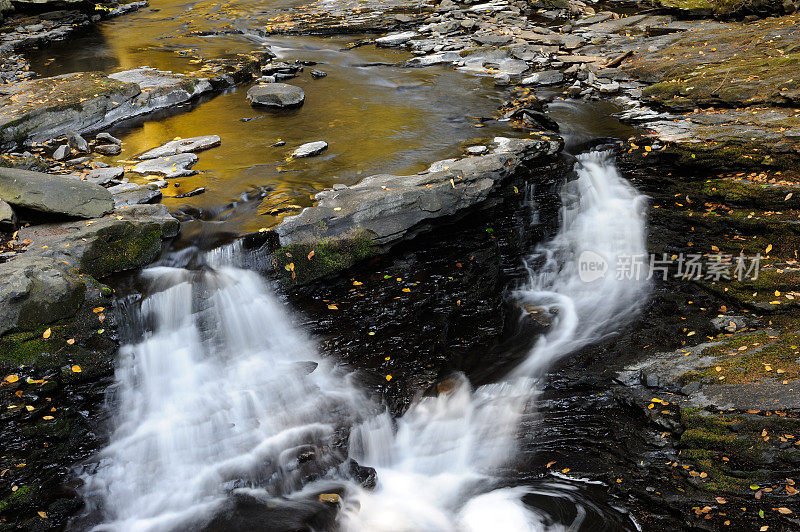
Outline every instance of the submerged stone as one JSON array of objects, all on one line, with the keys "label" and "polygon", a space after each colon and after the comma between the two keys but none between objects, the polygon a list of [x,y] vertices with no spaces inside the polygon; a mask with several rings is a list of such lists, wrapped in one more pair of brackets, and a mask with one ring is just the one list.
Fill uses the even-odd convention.
[{"label": "submerged stone", "polygon": [[307,143],[302,145],[295,150],[292,154],[292,158],[301,158],[315,156],[320,154],[328,148],[327,142],[323,141],[314,141],[316,142]]},{"label": "submerged stone", "polygon": [[304,90],[299,87],[282,83],[269,83],[271,84],[257,85],[250,88],[247,93],[247,98],[253,107],[259,107],[288,108],[301,106],[304,102],[305,98]]}]

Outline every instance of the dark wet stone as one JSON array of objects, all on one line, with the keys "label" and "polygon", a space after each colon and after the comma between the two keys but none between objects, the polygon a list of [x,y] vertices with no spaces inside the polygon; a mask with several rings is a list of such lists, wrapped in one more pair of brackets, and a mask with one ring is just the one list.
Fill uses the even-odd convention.
[{"label": "dark wet stone", "polygon": [[305,93],[301,88],[283,83],[270,83],[272,84],[257,85],[249,89],[247,93],[247,98],[254,107],[262,106],[263,107],[284,108],[297,107],[303,105],[305,98]]}]

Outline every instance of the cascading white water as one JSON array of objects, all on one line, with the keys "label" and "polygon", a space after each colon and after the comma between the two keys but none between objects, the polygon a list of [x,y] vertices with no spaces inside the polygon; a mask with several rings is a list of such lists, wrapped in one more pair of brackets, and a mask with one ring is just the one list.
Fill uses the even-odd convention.
[{"label": "cascading white water", "polygon": [[354,422],[346,417],[349,413],[364,410],[360,396],[318,358],[313,347],[290,325],[281,305],[270,296],[257,273],[235,269],[195,272],[173,267],[154,267],[143,272],[155,291],[142,302],[142,316],[156,326],[140,343],[123,348],[116,377],[117,423],[109,445],[101,452],[97,466],[83,475],[87,504],[100,506],[106,522],[98,530],[168,530],[187,521],[200,522],[216,508],[230,489],[250,482],[269,486],[268,493],[273,496],[288,494],[302,486],[289,464],[303,446],[321,446],[339,425]]},{"label": "cascading white water", "polygon": [[[233,488],[257,486],[267,496],[283,496],[301,487],[300,475],[290,464],[304,446],[323,447],[339,425],[352,425],[349,454],[363,465],[377,468],[378,488],[369,492],[350,481],[338,517],[341,528],[348,531],[430,531],[543,530],[546,524],[520,501],[526,487],[499,487],[495,475],[513,454],[520,418],[536,392],[536,376],[554,360],[607,335],[635,313],[646,297],[647,282],[642,279],[618,279],[613,270],[592,282],[582,282],[577,260],[587,250],[613,264],[617,257],[645,253],[644,199],[620,176],[608,154],[592,153],[578,157],[577,179],[564,185],[561,229],[553,239],[537,248],[529,260],[530,283],[516,293],[521,304],[533,304],[556,313],[552,326],[507,380],[472,390],[464,378],[455,383],[451,391],[417,401],[394,425],[388,413],[373,416],[371,406],[339,375],[321,361],[305,339],[289,325],[286,316],[255,273],[233,268],[197,272],[171,267],[153,267],[143,273],[156,290],[142,303],[142,314],[156,326],[139,343],[122,349],[116,394],[116,426],[109,445],[83,475],[86,504],[101,511],[104,521],[96,530],[169,530],[189,522],[200,523],[215,511]],[[309,361],[321,364],[311,372]]]},{"label": "cascading white water", "polygon": [[[360,462],[377,468],[379,485],[375,492],[358,492],[353,508],[341,514],[345,530],[419,531],[558,530],[558,526],[545,527],[536,515],[526,509],[520,499],[527,491],[523,488],[493,489],[495,471],[513,456],[515,438],[522,413],[536,393],[536,377],[556,359],[603,338],[635,315],[647,296],[646,276],[617,276],[614,266],[618,258],[637,257],[640,261],[645,253],[645,198],[620,176],[609,154],[594,152],[580,156],[576,169],[578,179],[566,183],[562,190],[562,221],[556,237],[536,248],[529,260],[529,284],[516,292],[521,304],[532,304],[556,314],[549,332],[540,338],[524,361],[505,382],[480,387],[472,393],[464,382],[452,393],[423,399],[398,420],[395,434],[387,417],[367,421],[354,433],[351,451]],[[587,258],[606,260],[606,274],[589,282],[582,279],[579,262]]]}]

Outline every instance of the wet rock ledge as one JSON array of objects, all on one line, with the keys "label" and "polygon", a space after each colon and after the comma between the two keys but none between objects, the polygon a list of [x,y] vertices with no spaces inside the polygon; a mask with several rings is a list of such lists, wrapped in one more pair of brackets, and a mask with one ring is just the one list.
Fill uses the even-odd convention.
[{"label": "wet rock ledge", "polygon": [[353,186],[338,186],[316,194],[316,205],[306,208],[299,214],[285,219],[275,230],[281,247],[274,255],[275,269],[300,284],[334,274],[353,265],[357,261],[384,251],[393,244],[427,229],[429,222],[456,214],[483,203],[503,182],[523,165],[557,154],[563,146],[563,140],[555,134],[542,133],[532,138],[520,139],[496,137],[489,146],[482,149],[488,154],[435,162],[427,171],[410,176],[374,175]]},{"label": "wet rock ledge", "polygon": [[71,131],[82,133],[99,131],[117,122],[181,104],[201,95],[222,90],[235,84],[250,80],[261,75],[260,68],[272,56],[269,52],[259,51],[229,59],[206,60],[200,70],[187,74],[179,74],[148,67],[142,67],[109,75],[98,72],[83,72],[20,82],[0,87],[0,149],[9,149],[17,145],[44,141]]}]

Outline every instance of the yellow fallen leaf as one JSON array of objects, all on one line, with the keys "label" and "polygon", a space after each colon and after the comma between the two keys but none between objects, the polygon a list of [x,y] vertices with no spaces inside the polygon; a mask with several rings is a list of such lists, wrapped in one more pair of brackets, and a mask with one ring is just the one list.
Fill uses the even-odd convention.
[{"label": "yellow fallen leaf", "polygon": [[53,420],[54,418],[53,416],[47,415],[48,416],[43,416],[42,420]]},{"label": "yellow fallen leaf", "polygon": [[768,244],[765,250],[765,254],[766,253],[768,254],[772,249],[773,248],[772,244]]},{"label": "yellow fallen leaf", "polygon": [[338,310],[338,306],[334,304],[330,304],[326,306],[329,308],[327,309],[334,310]]},{"label": "yellow fallen leaf", "polygon": [[71,371],[75,373],[79,373],[82,372],[82,368],[78,365],[74,365],[71,367]]},{"label": "yellow fallen leaf", "polygon": [[51,328],[49,328],[44,331],[43,335],[42,335],[44,339],[49,339],[52,333]]},{"label": "yellow fallen leaf", "polygon": [[308,260],[311,260],[315,254],[315,251],[313,250],[309,252],[308,257],[307,255]]},{"label": "yellow fallen leaf", "polygon": [[69,345],[73,345],[75,343],[75,339],[73,338],[69,338],[71,339],[67,339],[66,342]]},{"label": "yellow fallen leaf", "polygon": [[103,312],[105,310],[104,307],[97,307],[93,309],[93,313],[95,313],[95,314]]},{"label": "yellow fallen leaf", "polygon": [[780,507],[776,509],[779,513],[785,515],[792,514],[793,512],[789,509],[785,507]]},{"label": "yellow fallen leaf", "polygon": [[42,511],[38,511],[37,514],[42,518],[47,518],[47,516],[46,512]]},{"label": "yellow fallen leaf", "polygon": [[353,281],[353,286],[361,286],[364,284],[361,282],[357,281]]},{"label": "yellow fallen leaf", "polygon": [[19,376],[14,374],[12,374],[5,377],[5,381],[11,383],[17,382],[19,380]]},{"label": "yellow fallen leaf", "polygon": [[409,288],[403,288],[402,291],[405,292],[411,292],[411,289]]},{"label": "yellow fallen leaf", "polygon": [[570,468],[565,468],[560,471],[565,474],[569,472],[570,470]]},{"label": "yellow fallen leaf", "polygon": [[386,375],[385,377],[386,381],[391,381],[393,377],[391,376],[393,375]]}]

